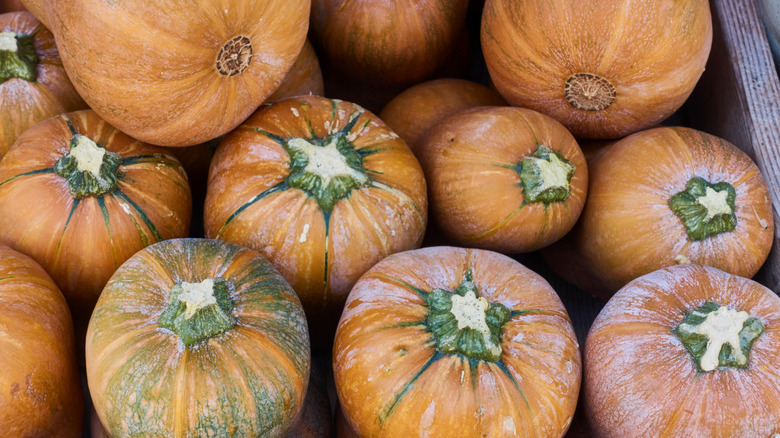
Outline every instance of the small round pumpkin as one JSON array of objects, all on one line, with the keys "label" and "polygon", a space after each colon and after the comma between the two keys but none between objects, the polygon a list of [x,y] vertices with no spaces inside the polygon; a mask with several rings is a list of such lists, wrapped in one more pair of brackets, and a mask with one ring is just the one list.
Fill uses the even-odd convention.
[{"label": "small round pumpkin", "polygon": [[264,106],[237,129],[223,139],[212,160],[205,206],[205,237],[222,239],[257,249],[269,258],[295,289],[306,310],[315,345],[329,345],[348,292],[360,276],[374,264],[389,254],[418,247],[422,240],[427,217],[426,185],[420,166],[406,144],[373,114],[354,104],[315,96],[299,96]]},{"label": "small round pumpkin", "polygon": [[63,67],[51,32],[47,29],[29,12],[14,12],[0,15],[0,159],[4,156],[21,134],[37,122],[59,114],[87,108],[86,104],[78,94],[71,83]]},{"label": "small round pumpkin", "polygon": [[708,0],[645,0],[638,2],[627,0],[600,1],[578,0],[487,0],[482,17],[481,38],[484,56],[492,80],[500,93],[511,104],[540,111],[560,121],[578,138],[618,138],[659,123],[668,117],[685,102],[704,70],[712,43],[712,22]]},{"label": "small round pumpkin", "polygon": [[101,295],[90,321],[86,345],[86,362],[89,387],[97,414],[111,436],[284,436],[301,408],[309,376],[310,356],[305,316],[295,293],[268,261],[257,252],[228,242],[202,239],[172,239],[149,246],[133,256],[114,274]]},{"label": "small round pumpkin", "polygon": [[768,188],[755,163],[743,152],[727,141],[693,129],[678,127],[663,127],[637,133],[618,141],[590,163],[591,177],[587,201],[575,239],[576,250],[597,281],[606,287],[606,298],[633,279],[666,266],[691,262],[715,267],[739,276],[753,277],[767,257],[773,242],[774,225]]},{"label": "small round pumpkin", "polygon": [[584,347],[584,399],[589,420],[596,436],[605,438],[634,436],[647,437],[773,437],[780,433],[780,330],[780,298],[767,288],[755,282],[710,267],[687,265],[665,268],[638,278],[624,287],[608,302],[594,322]]},{"label": "small round pumpkin", "polygon": [[334,378],[340,405],[349,424],[359,436],[384,437],[484,437],[523,436],[562,437],[571,423],[580,388],[580,355],[575,335],[566,310],[555,292],[545,280],[509,257],[490,251],[449,247],[431,247],[391,255],[363,275],[350,294],[339,324],[333,349]]},{"label": "small round pumpkin", "polygon": [[0,244],[0,353],[0,430],[3,436],[14,437],[39,437],[50,436],[77,438],[81,436],[84,403],[77,365],[73,325],[68,307],[62,294],[46,272],[32,259],[5,246]]},{"label": "small round pumpkin", "polygon": [[575,140],[563,125],[549,117],[531,110],[509,107],[481,107],[462,110],[443,120],[429,131],[421,142],[419,153],[429,187],[432,217],[446,234],[460,244],[511,253],[529,252],[543,247],[563,237],[577,221],[585,201],[588,173],[584,157]]},{"label": "small round pumpkin", "polygon": [[33,258],[49,272],[68,301],[81,337],[98,296],[112,274],[126,259],[145,246],[164,239],[187,236],[191,212],[191,195],[186,176],[179,162],[161,148],[142,143],[118,131],[90,110],[60,115],[40,122],[25,132],[0,163],[0,241]]},{"label": "small round pumpkin", "polygon": [[405,140],[416,155],[424,133],[445,118],[462,109],[479,106],[498,106],[507,104],[502,97],[495,91],[480,84],[463,79],[451,78],[443,78],[418,84],[407,89],[391,100],[380,112],[379,117],[399,135]]},{"label": "small round pumpkin", "polygon": [[233,129],[251,114],[280,84],[301,50],[307,34],[310,0],[232,0],[216,2],[190,2],[146,0],[107,2],[100,0],[53,0],[47,6],[47,19],[56,37],[62,60],[77,90],[93,110],[118,129],[144,142],[167,146],[186,146],[206,142]]},{"label": "small round pumpkin", "polygon": [[461,31],[464,26],[468,2],[463,0],[313,0],[311,13],[312,31],[315,43],[328,66],[351,79],[383,86],[392,85],[408,85],[425,79],[444,63],[454,47]]}]

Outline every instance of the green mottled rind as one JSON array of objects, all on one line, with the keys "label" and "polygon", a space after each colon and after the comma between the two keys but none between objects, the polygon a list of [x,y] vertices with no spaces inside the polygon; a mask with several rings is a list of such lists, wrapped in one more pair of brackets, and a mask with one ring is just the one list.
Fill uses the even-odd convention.
[{"label": "green mottled rind", "polygon": [[[88,171],[78,171],[78,161],[72,156],[70,152],[56,161],[54,168],[54,173],[64,178],[68,181],[69,190],[74,198],[79,199],[89,196],[102,196],[115,190],[118,184],[119,178],[119,174],[118,169],[121,163],[121,157],[115,152],[106,151],[97,177]],[[77,147],[81,134],[75,134],[70,141],[70,149]],[[97,147],[104,148],[103,146],[98,144]]]},{"label": "green mottled rind", "polygon": [[427,296],[428,311],[427,322],[429,328],[435,338],[438,350],[446,354],[460,354],[467,358],[495,362],[501,360],[500,345],[501,328],[511,317],[509,309],[499,303],[490,303],[485,313],[485,319],[490,332],[490,343],[499,346],[498,353],[489,349],[482,334],[478,331],[468,327],[458,329],[458,321],[452,313],[452,294],[463,296],[468,292],[473,290],[479,298],[476,286],[472,283],[470,273],[466,277],[453,293],[442,289],[433,289]]},{"label": "green mottled rind", "polygon": [[540,145],[530,157],[551,162],[550,156],[554,154],[563,164],[568,169],[566,174],[567,180],[565,187],[550,187],[543,189],[545,183],[540,169],[536,160],[525,158],[519,163],[517,170],[520,176],[523,189],[524,199],[524,204],[537,203],[542,203],[547,204],[566,201],[570,194],[570,184],[571,180],[577,168],[568,160],[559,153],[544,145]]},{"label": "green mottled rind", "polygon": [[[680,326],[684,324],[697,326],[704,322],[708,314],[719,309],[722,305],[712,302],[707,302],[697,309],[687,312],[683,320],[673,331],[683,344],[695,362],[698,370],[702,373],[701,361],[706,351],[709,339],[703,335],[680,330]],[[764,331],[764,324],[758,319],[752,317],[746,320],[739,334],[740,347],[746,359],[745,363],[739,363],[730,345],[726,344],[722,346],[718,356],[718,367],[727,367],[744,369],[748,367],[750,351],[754,342]]]},{"label": "green mottled rind", "polygon": [[[712,184],[700,177],[695,177],[690,179],[686,186],[686,189],[672,196],[669,200],[669,205],[673,212],[682,220],[689,238],[693,241],[699,241],[720,233],[733,231],[736,227],[737,221],[735,210],[736,193],[734,187],[727,182]],[[731,209],[731,213],[717,215],[706,221],[707,209],[699,203],[698,199],[705,196],[707,187],[717,192],[728,191],[726,201]]]},{"label": "green mottled rind", "polygon": [[228,281],[223,278],[213,278],[213,293],[216,303],[204,307],[196,311],[190,318],[186,318],[186,305],[179,298],[183,290],[181,283],[177,283],[171,290],[169,304],[158,320],[158,324],[162,327],[168,328],[179,336],[184,344],[188,346],[210,338],[231,329],[235,324],[231,315],[233,308],[232,301],[229,296],[231,286]]},{"label": "green mottled rind", "polygon": [[[112,436],[174,436],[173,425],[178,417],[182,425],[178,436],[281,436],[290,426],[301,405],[310,366],[309,340],[304,313],[293,290],[267,260],[254,251],[227,242],[201,239],[174,239],[151,245],[131,258],[118,270],[103,292],[92,317],[87,348],[87,373],[94,399],[106,401],[95,404]],[[218,277],[224,278],[233,285],[230,292],[235,328],[184,349],[176,335],[155,323],[168,304],[173,285],[182,281],[195,282]]]},{"label": "green mottled rind", "polygon": [[16,34],[17,51],[13,52],[4,50],[0,50],[0,83],[16,78],[32,82],[36,81],[37,77],[37,72],[38,58],[33,45],[33,35]]}]

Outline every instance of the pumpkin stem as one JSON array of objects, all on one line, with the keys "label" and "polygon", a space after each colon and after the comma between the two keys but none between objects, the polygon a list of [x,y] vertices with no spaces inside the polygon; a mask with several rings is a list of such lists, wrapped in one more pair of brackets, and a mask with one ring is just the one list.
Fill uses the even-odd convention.
[{"label": "pumpkin stem", "polygon": [[751,348],[753,343],[764,331],[764,324],[756,318],[750,317],[747,312],[734,310],[713,302],[706,302],[704,305],[687,313],[682,321],[674,330],[675,334],[681,341],[694,360],[699,370],[706,373],[720,367],[747,368]]},{"label": "pumpkin stem", "polygon": [[429,311],[427,318],[428,325],[436,340],[439,351],[449,354],[460,354],[469,358],[494,362],[500,360],[502,352],[500,340],[502,326],[510,319],[510,311],[500,303],[490,303],[483,297],[479,297],[478,291],[467,272],[467,278],[452,292],[442,289],[434,289],[427,296]]},{"label": "pumpkin stem", "polygon": [[253,53],[253,49],[250,39],[244,36],[239,35],[228,41],[220,50],[217,56],[216,64],[216,68],[219,73],[225,76],[234,76],[245,71],[251,62]]},{"label": "pumpkin stem", "polygon": [[591,73],[578,73],[569,77],[565,83],[564,92],[567,101],[575,108],[586,111],[598,111],[606,109],[616,100],[616,89],[607,79]]},{"label": "pumpkin stem", "polygon": [[157,320],[159,325],[172,331],[178,335],[187,346],[212,337],[231,329],[235,324],[232,316],[233,304],[229,296],[230,284],[226,279],[218,277],[207,279],[197,283],[182,282],[175,285],[171,290],[169,304]]},{"label": "pumpkin stem", "polygon": [[518,172],[521,179],[525,199],[525,203],[531,203],[542,202],[546,204],[565,201],[570,196],[570,181],[575,172],[575,166],[560,154],[547,146],[541,144],[534,153],[526,157],[520,162]]},{"label": "pumpkin stem", "polygon": [[735,201],[736,195],[734,187],[726,182],[711,184],[701,177],[694,177],[689,180],[685,189],[671,197],[669,201],[669,206],[682,221],[691,240],[698,241],[717,234],[734,230],[737,222],[735,211]]},{"label": "pumpkin stem", "polygon": [[69,152],[55,162],[54,173],[68,180],[70,193],[78,199],[88,196],[101,196],[114,190],[118,183],[118,170],[121,160],[117,153],[106,151],[105,148],[84,135],[76,134],[71,138]]},{"label": "pumpkin stem", "polygon": [[347,137],[345,129],[323,138],[314,138],[310,139],[294,138],[287,140],[284,146],[291,158],[290,172],[287,178],[287,184],[291,187],[298,188],[316,199],[322,211],[330,212],[338,201],[345,197],[353,190],[369,184],[371,180],[363,166],[361,157]]},{"label": "pumpkin stem", "polygon": [[37,79],[37,72],[38,58],[33,45],[33,36],[29,35],[17,34],[13,32],[0,32],[0,84],[9,79],[16,78],[32,82]]}]

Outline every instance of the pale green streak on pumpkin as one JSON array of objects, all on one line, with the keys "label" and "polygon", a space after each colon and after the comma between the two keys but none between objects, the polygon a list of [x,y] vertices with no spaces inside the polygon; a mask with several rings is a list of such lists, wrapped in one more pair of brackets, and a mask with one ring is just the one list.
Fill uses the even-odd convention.
[{"label": "pale green streak on pumpkin", "polygon": [[109,214],[107,208],[105,204],[105,200],[102,196],[94,198],[96,199],[101,211],[104,223],[106,227],[106,231],[108,236],[114,262],[114,266],[119,266],[118,258],[117,257],[110,225],[110,221]]},{"label": "pale green streak on pumpkin", "polygon": [[[155,241],[160,241],[164,240],[154,224],[143,210],[118,187],[112,192],[112,196],[120,199],[130,205],[136,212],[141,218],[144,223],[152,234]],[[139,228],[139,234],[141,231]]]},{"label": "pale green streak on pumpkin", "polygon": [[18,174],[11,177],[1,182],[0,183],[0,187],[7,183],[19,178],[27,176],[42,174],[54,173],[53,168],[46,168],[44,169],[39,169]]},{"label": "pale green streak on pumpkin", "polygon": [[[145,154],[136,156],[124,158],[121,161],[121,166],[130,166],[138,164],[153,164],[175,169],[182,169],[182,166],[176,161],[170,157],[164,154]],[[165,173],[161,173],[164,176],[174,184],[184,190],[189,192],[189,187],[185,186],[180,181]],[[125,178],[119,178],[123,180],[128,180]]]},{"label": "pale green streak on pumpkin", "polygon": [[436,362],[440,359],[446,356],[446,355],[436,350],[431,357],[409,381],[404,386],[400,391],[396,393],[392,401],[386,405],[382,411],[380,411],[377,417],[380,426],[384,427],[405,395],[418,379]]},{"label": "pale green streak on pumpkin", "polygon": [[75,198],[72,206],[67,218],[62,232],[58,241],[57,246],[55,252],[59,257],[59,251],[66,232],[73,215],[81,201],[79,198]]}]

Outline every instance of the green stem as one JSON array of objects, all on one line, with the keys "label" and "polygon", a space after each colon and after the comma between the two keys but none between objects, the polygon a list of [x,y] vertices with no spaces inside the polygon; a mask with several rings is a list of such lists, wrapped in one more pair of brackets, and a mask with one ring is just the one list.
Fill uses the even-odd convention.
[{"label": "green stem", "polygon": [[180,337],[184,344],[188,346],[210,338],[231,329],[235,324],[232,314],[233,304],[229,296],[231,285],[227,280],[218,277],[204,280],[198,283],[192,283],[184,282],[176,284],[170,292],[169,304],[158,319],[159,325],[172,331]]},{"label": "green stem", "polygon": [[105,148],[87,137],[76,133],[71,139],[69,152],[55,163],[54,172],[68,181],[71,194],[77,199],[89,196],[101,196],[116,190],[119,174],[118,169],[121,163],[121,159],[119,155],[113,152],[106,151]]},{"label": "green stem", "polygon": [[427,318],[428,325],[436,340],[438,350],[446,354],[460,354],[468,358],[496,362],[501,359],[501,329],[510,318],[510,311],[500,303],[488,303],[484,297],[480,297],[477,288],[471,280],[471,272],[468,271],[462,283],[452,292],[442,289],[434,289],[427,296],[429,311]]},{"label": "green stem", "polygon": [[576,170],[575,166],[559,153],[544,145],[539,145],[534,153],[524,158],[518,165],[518,170],[521,180],[526,204],[541,202],[545,204],[564,201],[570,196],[570,181]]},{"label": "green stem", "polygon": [[0,83],[4,82],[9,79],[16,78],[32,82],[37,79],[37,72],[38,58],[33,45],[33,36],[29,35],[18,34],[11,32],[0,32]]},{"label": "green stem", "polygon": [[314,198],[324,212],[330,212],[338,201],[347,196],[351,191],[369,184],[371,180],[363,167],[362,159],[343,131],[321,139],[317,138],[304,139],[300,138],[287,139],[284,145],[291,158],[290,172],[286,180],[288,186],[302,190]]},{"label": "green stem", "polygon": [[699,370],[703,372],[713,371],[719,367],[748,368],[749,356],[753,343],[764,331],[764,324],[756,318],[750,317],[747,312],[734,310],[713,302],[708,302],[700,307],[687,313],[681,323],[673,331],[683,344],[694,360]]},{"label": "green stem", "polygon": [[669,205],[672,210],[682,221],[691,240],[698,241],[717,234],[731,231],[736,228],[737,220],[735,212],[735,203],[736,195],[734,187],[726,182],[712,184],[700,177],[693,177],[688,182],[685,189],[670,198]]}]

